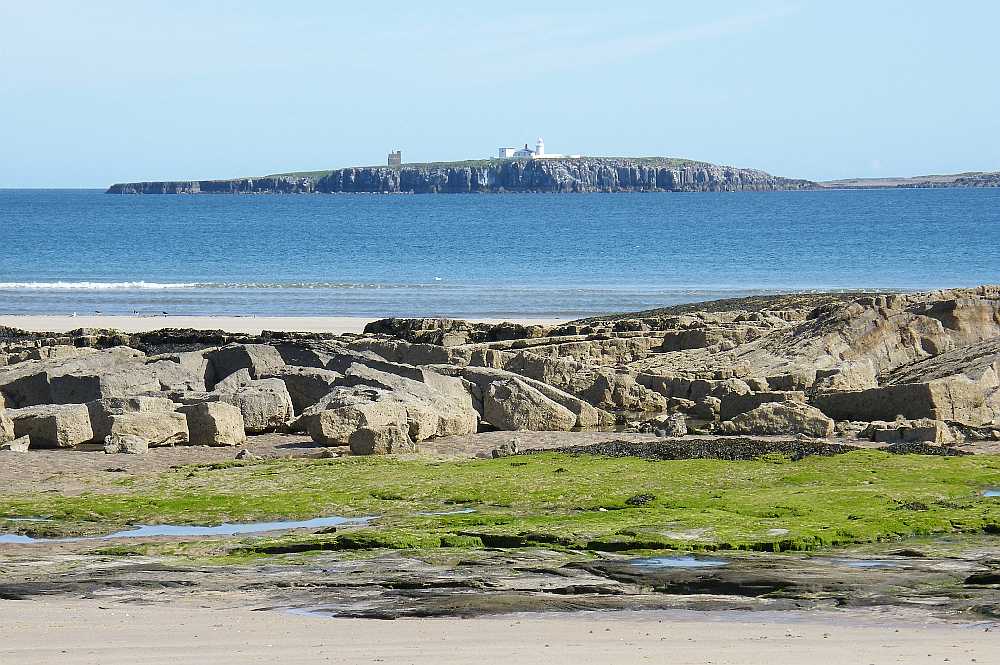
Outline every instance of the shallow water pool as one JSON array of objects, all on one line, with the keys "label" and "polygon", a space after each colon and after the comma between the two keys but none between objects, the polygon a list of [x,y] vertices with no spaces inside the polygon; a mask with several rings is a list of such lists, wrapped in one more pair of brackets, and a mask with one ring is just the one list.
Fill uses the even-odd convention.
[{"label": "shallow water pool", "polygon": [[101,536],[61,538],[35,538],[18,534],[0,534],[0,543],[74,542],[92,540],[107,540],[124,538],[209,536],[220,536],[246,534],[293,529],[326,527],[350,524],[363,524],[371,521],[372,517],[350,518],[335,516],[304,520],[239,523],[226,523],[210,526],[188,525],[142,525]]},{"label": "shallow water pool", "polygon": [[690,556],[665,556],[661,557],[653,557],[630,560],[631,565],[646,568],[688,568],[692,569],[721,567],[729,564],[727,560],[696,557]]}]

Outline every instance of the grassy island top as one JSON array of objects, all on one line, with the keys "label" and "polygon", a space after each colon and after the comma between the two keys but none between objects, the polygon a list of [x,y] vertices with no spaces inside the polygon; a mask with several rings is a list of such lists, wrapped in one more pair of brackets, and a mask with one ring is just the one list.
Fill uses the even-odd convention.
[{"label": "grassy island top", "polygon": [[[376,165],[340,167],[326,170],[300,171],[271,174],[263,177],[285,177],[318,179],[337,171],[345,169],[431,169],[500,167],[504,163],[515,161],[532,161],[525,158],[519,159],[510,159],[490,158],[490,159],[446,161],[415,163],[405,163],[400,167],[390,167],[384,164]],[[534,160],[543,163],[580,162],[628,162],[640,166],[652,166],[670,168],[677,168],[689,166],[712,166],[711,163],[683,158],[663,157],[605,157],[581,156],[583,157],[542,159]]]}]

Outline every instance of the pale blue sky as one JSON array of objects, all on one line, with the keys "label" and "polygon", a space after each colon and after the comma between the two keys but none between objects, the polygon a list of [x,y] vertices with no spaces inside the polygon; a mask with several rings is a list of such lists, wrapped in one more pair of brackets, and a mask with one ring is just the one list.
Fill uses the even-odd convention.
[{"label": "pale blue sky", "polygon": [[1000,169],[1000,91],[997,49],[1000,2],[810,2],[793,0],[766,2],[555,2],[449,3],[381,0],[375,3],[241,1],[225,2],[73,2],[0,0],[0,187],[101,186],[124,180],[226,177],[382,163],[389,148],[401,147],[406,162],[491,157],[497,146],[530,142],[542,135],[549,151],[598,155],[668,155],[764,169],[780,175],[818,179]]}]

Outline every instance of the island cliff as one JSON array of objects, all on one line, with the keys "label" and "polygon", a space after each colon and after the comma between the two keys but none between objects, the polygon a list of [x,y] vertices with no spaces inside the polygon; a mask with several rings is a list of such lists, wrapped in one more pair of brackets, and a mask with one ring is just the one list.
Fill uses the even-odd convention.
[{"label": "island cliff", "polygon": [[401,167],[355,167],[315,173],[297,173],[235,179],[120,183],[111,186],[106,192],[123,194],[272,193],[436,193],[569,192],[698,191],[761,191],[811,189],[818,187],[812,181],[782,178],[757,170],[662,158],[568,158],[564,159],[503,160],[405,165]]}]

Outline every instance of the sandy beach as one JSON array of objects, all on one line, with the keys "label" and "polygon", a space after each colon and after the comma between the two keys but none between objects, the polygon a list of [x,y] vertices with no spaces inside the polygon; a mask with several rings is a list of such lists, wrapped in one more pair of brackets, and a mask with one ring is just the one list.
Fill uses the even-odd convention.
[{"label": "sandy beach", "polygon": [[[361,333],[367,323],[377,319],[361,317],[301,317],[207,316],[149,316],[103,315],[72,316],[64,315],[0,315],[0,325],[35,332],[65,332],[81,328],[93,328],[114,329],[130,333],[135,333],[168,328],[189,328],[203,330],[223,330],[234,333],[258,334],[264,330],[294,332]],[[533,319],[524,317],[510,320],[517,323],[547,325],[557,324],[564,321],[557,319]],[[499,319],[468,319],[473,322],[494,323]]]},{"label": "sandy beach", "polygon": [[44,599],[0,602],[5,619],[0,644],[0,662],[30,665],[54,663],[111,665],[141,662],[149,664],[324,663],[403,663],[444,665],[464,663],[543,663],[550,665],[589,663],[649,663],[737,665],[796,665],[810,660],[828,665],[910,663],[991,663],[1000,658],[1000,638],[984,627],[880,618],[861,620],[802,614],[688,612],[532,614],[470,619],[417,619],[386,621],[324,618],[287,612],[208,607],[192,604],[132,605],[100,600]]}]

